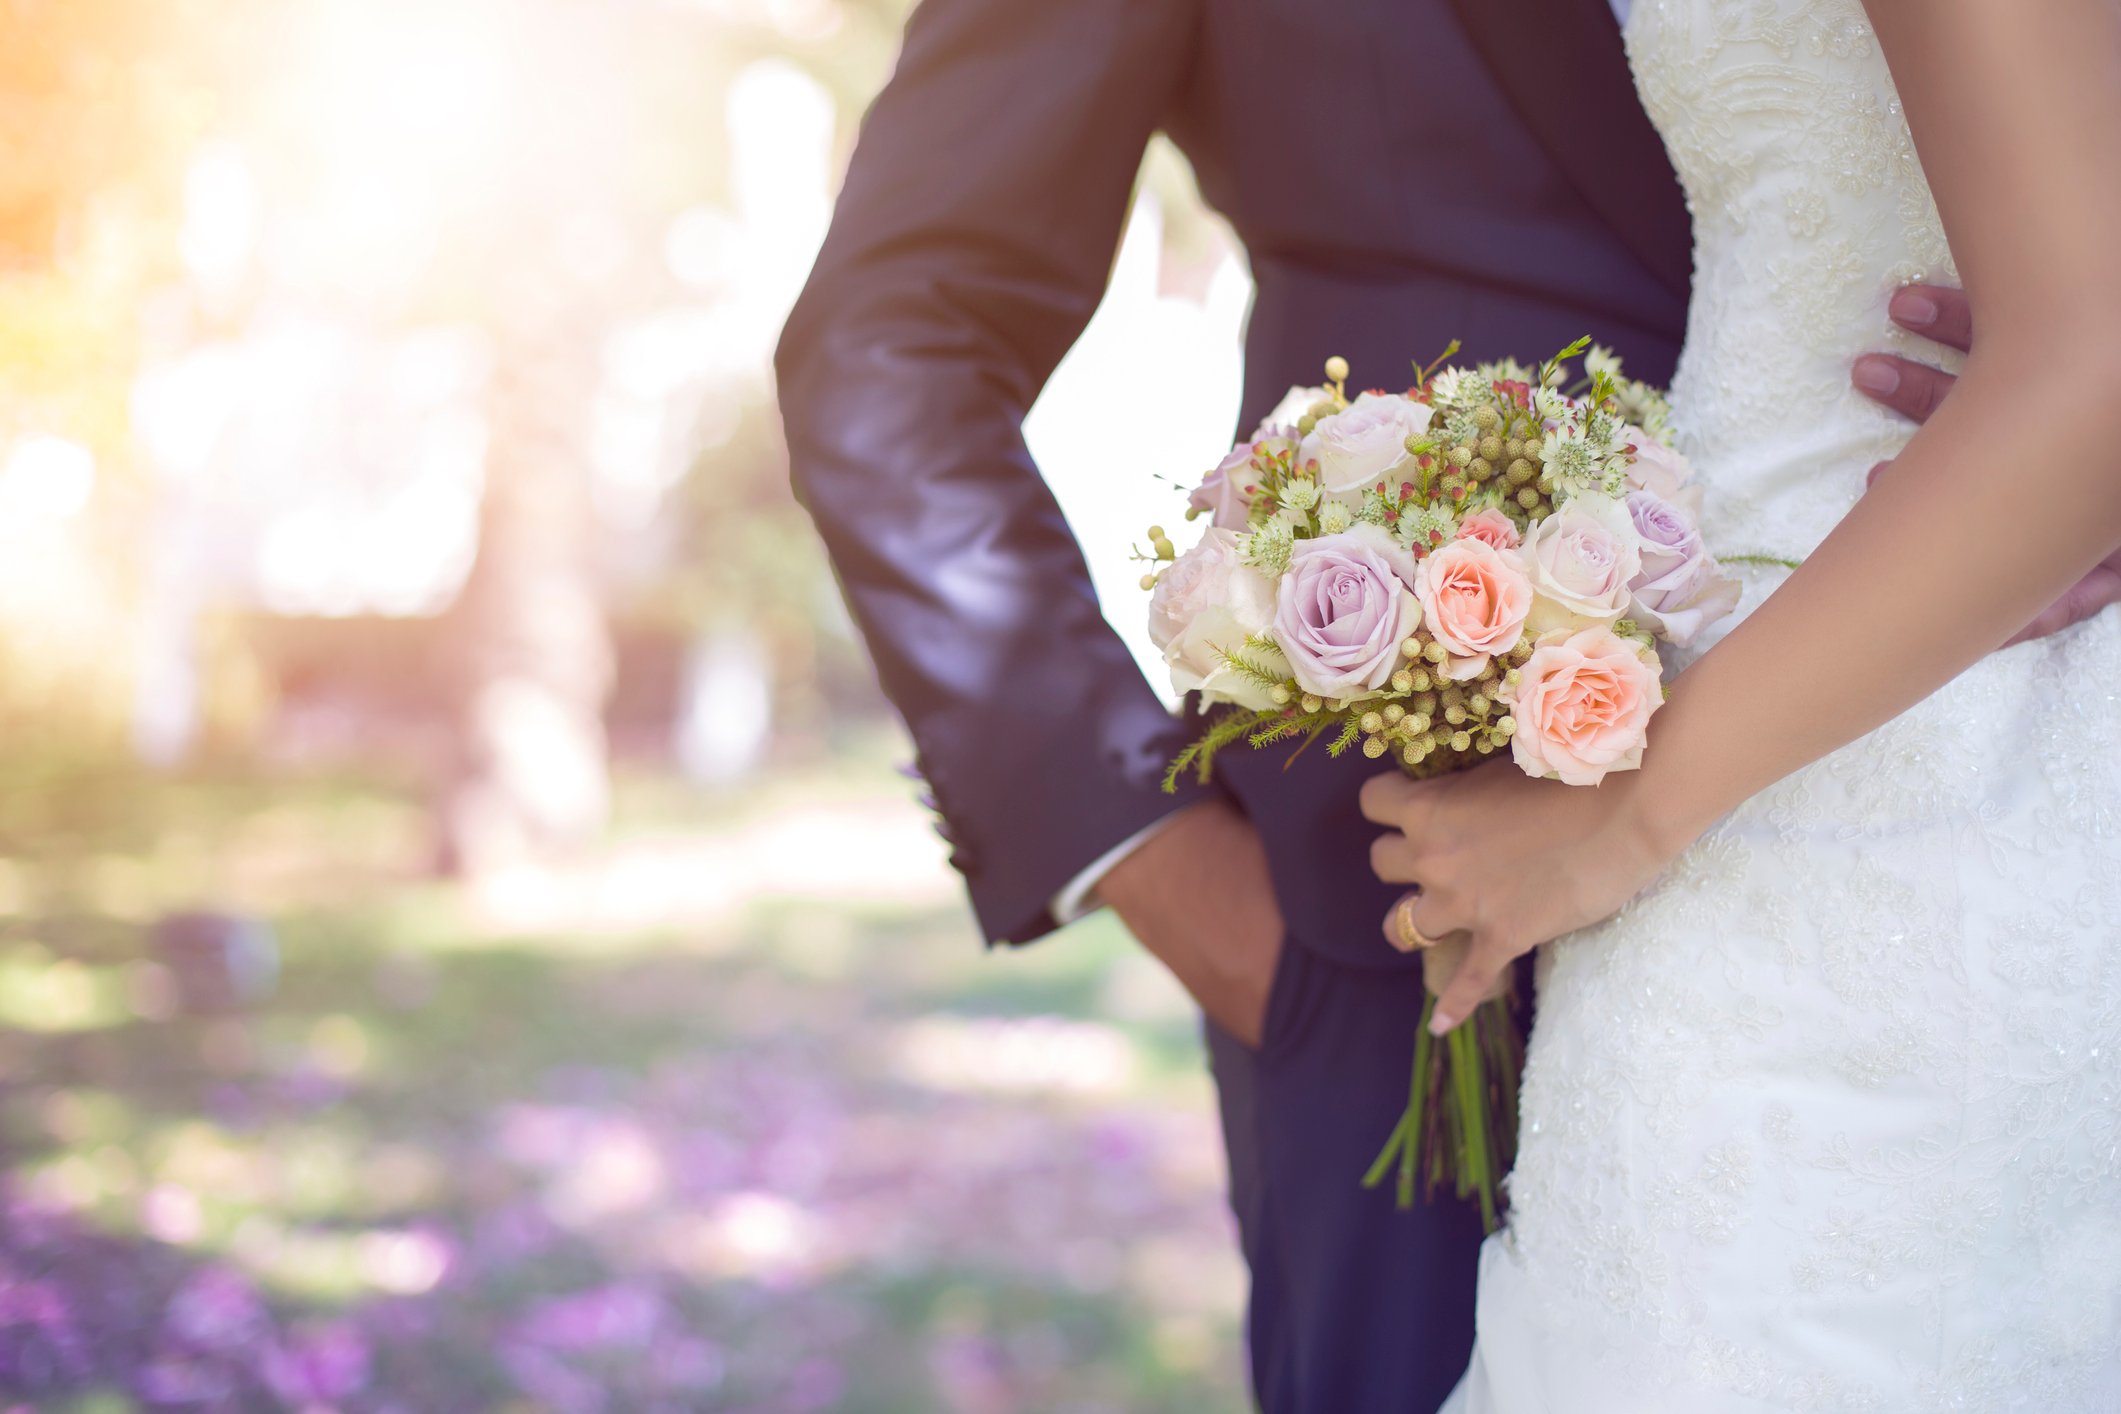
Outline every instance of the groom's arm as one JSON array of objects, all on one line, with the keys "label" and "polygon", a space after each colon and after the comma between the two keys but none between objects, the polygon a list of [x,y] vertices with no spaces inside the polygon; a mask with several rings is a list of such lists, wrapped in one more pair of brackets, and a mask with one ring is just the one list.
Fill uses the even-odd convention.
[{"label": "groom's arm", "polygon": [[[1957,382],[1953,374],[1898,356],[1880,353],[1859,358],[1852,369],[1852,382],[1867,396],[1919,424],[1936,412]],[[1910,331],[1962,352],[1971,351],[1973,332],[1971,308],[1964,291],[1948,287],[1911,286],[1898,291],[1889,305],[1894,321]],[[2006,646],[2056,633],[2121,602],[2121,545],[2009,641]],[[1873,481],[1887,464],[1882,463],[1870,472]]]},{"label": "groom's arm", "polygon": [[1175,99],[1192,55],[1195,0],[1079,0],[1065,4],[927,0],[913,16],[896,73],[867,116],[826,243],[781,342],[776,362],[795,487],[819,527],[888,694],[905,717],[987,937],[1023,943],[1052,927],[1051,902],[1089,864],[1187,802],[1160,791],[1161,772],[1184,736],[1101,616],[1078,546],[1025,448],[1020,426],[1037,393],[1099,303],[1146,142]]}]

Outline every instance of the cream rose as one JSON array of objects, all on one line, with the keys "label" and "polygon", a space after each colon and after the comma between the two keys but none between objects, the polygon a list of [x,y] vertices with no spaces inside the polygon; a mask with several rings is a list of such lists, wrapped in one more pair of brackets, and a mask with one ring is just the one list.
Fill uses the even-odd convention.
[{"label": "cream rose", "polygon": [[1444,546],[1420,561],[1414,587],[1429,632],[1449,655],[1443,672],[1448,679],[1465,680],[1482,674],[1495,654],[1505,653],[1518,644],[1533,598],[1530,584],[1519,565],[1484,540],[1463,537]]},{"label": "cream rose", "polygon": [[1254,441],[1271,436],[1295,437],[1298,421],[1318,403],[1332,398],[1331,390],[1321,386],[1292,386],[1274,408],[1267,413],[1253,434]]},{"label": "cream rose", "polygon": [[1408,456],[1406,441],[1427,431],[1433,411],[1429,406],[1398,394],[1363,393],[1343,411],[1320,420],[1299,447],[1298,464],[1317,463],[1319,485],[1331,495],[1354,499],[1389,476]]},{"label": "cream rose", "polygon": [[1642,570],[1638,536],[1625,505],[1602,496],[1585,495],[1576,497],[1530,530],[1519,553],[1535,596],[1527,627],[1537,636],[1553,629],[1609,625],[1621,617],[1630,603],[1630,587]]},{"label": "cream rose", "polygon": [[[1212,526],[1198,543],[1161,572],[1149,604],[1150,639],[1163,654],[1175,691],[1203,693],[1203,706],[1222,701],[1260,710],[1273,705],[1262,686],[1228,667],[1224,654],[1242,652],[1247,637],[1267,631],[1273,621],[1276,603],[1274,588],[1265,576],[1239,561],[1236,533]],[[1259,660],[1272,672],[1283,668],[1279,661]]]},{"label": "cream rose", "polygon": [[1646,741],[1647,724],[1661,702],[1660,674],[1639,646],[1600,626],[1571,633],[1561,631],[1544,637],[1522,668],[1510,702],[1515,728],[1511,741],[1514,760],[1529,776],[1558,779],[1570,785],[1596,785],[1608,772],[1638,768]]}]

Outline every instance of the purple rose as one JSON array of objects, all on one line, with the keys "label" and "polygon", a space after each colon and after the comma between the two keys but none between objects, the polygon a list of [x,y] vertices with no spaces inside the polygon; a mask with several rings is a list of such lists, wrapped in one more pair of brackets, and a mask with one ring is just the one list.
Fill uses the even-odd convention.
[{"label": "purple rose", "polygon": [[1741,587],[1736,579],[1725,574],[1708,551],[1691,517],[1650,491],[1636,490],[1627,495],[1628,510],[1641,541],[1641,571],[1630,583],[1632,616],[1653,632],[1680,646],[1687,646],[1705,628],[1730,613],[1737,605]]},{"label": "purple rose", "polygon": [[1300,687],[1326,698],[1348,699],[1384,687],[1401,662],[1401,643],[1420,625],[1421,609],[1406,580],[1394,569],[1391,537],[1371,526],[1361,526],[1349,532],[1298,542],[1293,548],[1288,569],[1279,585],[1273,632]]},{"label": "purple rose", "polygon": [[1242,532],[1248,528],[1251,505],[1257,488],[1258,474],[1253,465],[1255,454],[1261,449],[1260,442],[1241,442],[1214,468],[1207,473],[1201,484],[1189,494],[1189,507],[1211,515],[1211,525],[1221,529]]}]

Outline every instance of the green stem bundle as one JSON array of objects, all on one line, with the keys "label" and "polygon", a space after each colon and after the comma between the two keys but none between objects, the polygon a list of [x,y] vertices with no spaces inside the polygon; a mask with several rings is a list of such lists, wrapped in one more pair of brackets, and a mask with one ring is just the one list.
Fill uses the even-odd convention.
[{"label": "green stem bundle", "polygon": [[1483,1002],[1468,1020],[1437,1043],[1428,1030],[1438,998],[1428,993],[1418,1031],[1407,1107],[1362,1184],[1375,1189],[1396,1172],[1396,1203],[1401,1209],[1412,1208],[1418,1190],[1425,1200],[1448,1183],[1459,1199],[1478,1198],[1487,1232],[1498,1230],[1503,1210],[1502,1183],[1514,1161],[1517,1142],[1518,1087],[1524,1046],[1511,1000],[1507,995]]}]

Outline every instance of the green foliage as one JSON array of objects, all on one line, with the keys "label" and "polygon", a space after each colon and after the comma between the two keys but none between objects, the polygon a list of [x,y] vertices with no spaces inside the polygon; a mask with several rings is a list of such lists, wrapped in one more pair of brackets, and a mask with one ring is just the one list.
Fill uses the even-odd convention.
[{"label": "green foliage", "polygon": [[1215,756],[1225,747],[1248,737],[1263,726],[1275,722],[1284,715],[1281,709],[1254,711],[1235,709],[1219,715],[1201,736],[1181,751],[1167,768],[1162,784],[1165,794],[1176,793],[1179,778],[1191,769],[1203,786],[1212,778],[1212,766]]}]

